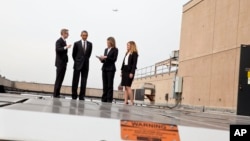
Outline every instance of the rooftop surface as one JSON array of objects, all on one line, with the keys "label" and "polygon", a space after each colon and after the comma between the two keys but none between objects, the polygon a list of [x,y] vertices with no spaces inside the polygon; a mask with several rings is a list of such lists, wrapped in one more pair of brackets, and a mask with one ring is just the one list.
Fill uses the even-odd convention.
[{"label": "rooftop surface", "polygon": [[[235,115],[235,113],[212,111],[203,112],[199,110],[187,110],[180,108],[170,109],[153,107],[146,105],[135,106],[129,105],[125,105],[120,102],[112,103],[103,103],[96,99],[86,99],[85,101],[73,100],[65,98],[52,98],[48,96],[36,95],[23,95],[0,93],[0,139],[17,140],[54,140],[82,140],[84,139],[104,141],[115,140],[125,140],[122,136],[122,121],[134,121],[155,123],[165,125],[176,126],[178,129],[178,133],[181,141],[189,140],[197,141],[201,139],[204,141],[209,140],[229,140],[229,129],[231,124],[250,124],[250,117]],[[192,133],[201,132],[200,137],[195,134],[193,137]],[[84,136],[78,134],[79,130],[81,134],[88,134]],[[206,134],[206,138],[202,136]],[[32,134],[26,134],[32,132]]]}]

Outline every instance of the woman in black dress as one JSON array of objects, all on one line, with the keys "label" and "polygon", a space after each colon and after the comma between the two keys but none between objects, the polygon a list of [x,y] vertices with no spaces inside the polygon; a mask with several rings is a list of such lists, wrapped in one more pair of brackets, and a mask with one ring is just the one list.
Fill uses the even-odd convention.
[{"label": "woman in black dress", "polygon": [[131,105],[134,105],[134,99],[131,87],[132,82],[134,78],[135,72],[136,68],[137,69],[136,65],[137,66],[138,53],[136,45],[137,44],[133,41],[129,41],[127,44],[127,51],[123,60],[122,66],[121,69],[122,74],[121,75],[122,78],[121,85],[125,87],[124,96],[124,103],[127,104],[128,104],[128,98],[130,99],[131,103]]}]

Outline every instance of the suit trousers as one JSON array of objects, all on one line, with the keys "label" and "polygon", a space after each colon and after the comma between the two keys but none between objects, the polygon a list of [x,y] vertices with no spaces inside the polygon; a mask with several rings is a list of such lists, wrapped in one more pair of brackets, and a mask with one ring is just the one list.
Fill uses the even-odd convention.
[{"label": "suit trousers", "polygon": [[56,74],[56,79],[54,87],[54,92],[53,96],[55,97],[59,97],[60,95],[60,91],[64,78],[66,70],[66,66],[60,66],[62,67],[57,67]]},{"label": "suit trousers", "polygon": [[103,70],[102,73],[103,85],[103,89],[102,102],[108,102],[112,103],[113,99],[113,87],[114,79],[115,71],[107,71]]},{"label": "suit trousers", "polygon": [[80,100],[84,100],[86,89],[87,80],[88,74],[88,68],[87,70],[84,66],[81,70],[77,70],[75,69],[73,74],[72,87],[72,99],[77,99],[78,96],[77,91],[79,82],[79,78],[81,74],[81,86],[80,90],[79,97]]}]

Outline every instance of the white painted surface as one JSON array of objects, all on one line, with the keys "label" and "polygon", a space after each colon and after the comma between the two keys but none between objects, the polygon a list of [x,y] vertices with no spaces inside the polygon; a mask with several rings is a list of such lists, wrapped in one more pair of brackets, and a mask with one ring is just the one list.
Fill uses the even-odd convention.
[{"label": "white painted surface", "polygon": [[71,115],[57,114],[38,112],[21,111],[17,110],[0,109],[0,139],[22,140],[29,141],[105,141],[117,141],[121,140],[120,137],[120,120],[110,119],[98,118],[83,116],[75,116]]},{"label": "white painted surface", "polygon": [[[22,140],[29,141],[94,141],[121,141],[120,124],[120,120],[114,119],[99,118],[93,117],[72,115],[60,114],[49,113],[41,112],[35,112],[16,110],[4,109],[0,109],[0,139]],[[229,131],[202,128],[198,128],[185,126],[178,126],[179,133],[181,141],[229,141]]]},{"label": "white painted surface", "polygon": [[199,128],[184,126],[178,126],[178,127],[180,138],[181,141],[229,141],[229,131],[221,130],[211,129],[203,128]]}]

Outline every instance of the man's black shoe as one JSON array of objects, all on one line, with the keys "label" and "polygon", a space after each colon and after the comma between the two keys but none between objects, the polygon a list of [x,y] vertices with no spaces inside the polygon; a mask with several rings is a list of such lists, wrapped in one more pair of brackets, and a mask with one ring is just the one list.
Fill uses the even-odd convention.
[{"label": "man's black shoe", "polygon": [[83,100],[84,102],[85,98],[81,97],[79,97],[79,100]]},{"label": "man's black shoe", "polygon": [[61,96],[59,95],[55,96],[52,97],[54,98],[61,98]]}]

